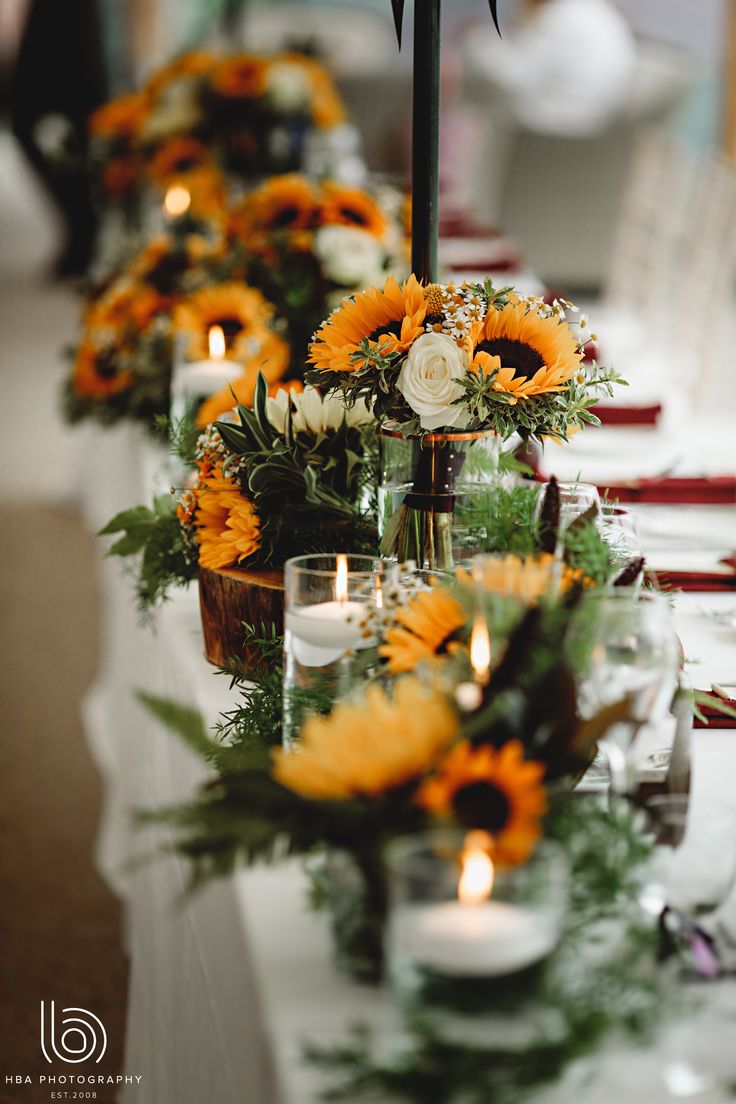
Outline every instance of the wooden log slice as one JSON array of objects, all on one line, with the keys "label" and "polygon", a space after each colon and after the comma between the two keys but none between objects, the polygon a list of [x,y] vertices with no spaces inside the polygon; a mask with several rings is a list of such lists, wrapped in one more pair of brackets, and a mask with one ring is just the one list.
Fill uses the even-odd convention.
[{"label": "wooden log slice", "polygon": [[255,626],[275,624],[278,633],[283,632],[284,600],[283,570],[243,571],[233,568],[216,570],[199,567],[199,591],[201,618],[204,637],[206,660],[217,667],[227,667],[234,657],[241,658],[246,666],[255,659],[244,643],[243,622]]}]

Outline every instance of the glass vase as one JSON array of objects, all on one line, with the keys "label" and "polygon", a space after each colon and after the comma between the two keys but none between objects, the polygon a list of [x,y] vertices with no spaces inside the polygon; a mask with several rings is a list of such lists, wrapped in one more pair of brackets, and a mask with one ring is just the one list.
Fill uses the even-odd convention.
[{"label": "glass vase", "polygon": [[380,465],[378,496],[379,529],[382,555],[402,562],[415,561],[421,569],[451,570],[457,562],[487,549],[491,497],[498,480],[501,439],[492,431],[465,433],[435,433],[404,437],[398,428],[388,423],[379,429]]},{"label": "glass vase", "polygon": [[383,973],[383,940],[387,906],[385,875],[379,854],[358,854],[332,849],[325,856],[320,876],[321,898],[328,909],[336,965],[341,972],[358,981],[369,984],[376,984],[381,981]]}]

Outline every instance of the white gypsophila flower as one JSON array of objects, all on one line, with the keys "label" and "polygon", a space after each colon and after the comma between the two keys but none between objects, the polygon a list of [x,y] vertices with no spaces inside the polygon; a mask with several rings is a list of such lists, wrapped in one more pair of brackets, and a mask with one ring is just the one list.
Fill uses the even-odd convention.
[{"label": "white gypsophila flower", "polygon": [[458,381],[466,375],[468,368],[468,354],[449,336],[443,333],[426,333],[415,340],[401,368],[396,386],[420,420],[422,429],[430,431],[444,426],[459,427],[467,422],[467,413],[462,406],[452,404],[463,395],[463,389]]},{"label": "white gypsophila flower", "polygon": [[336,431],[345,421],[349,427],[359,427],[373,420],[373,416],[364,399],[358,402],[350,409],[346,408],[342,395],[337,392],[323,397],[317,389],[309,385],[301,392],[289,392],[284,389],[279,390],[275,397],[267,399],[266,412],[269,422],[279,434],[285,434],[290,410],[292,414],[292,427],[295,432],[306,433],[315,436],[326,431]]},{"label": "white gypsophila flower", "polygon": [[273,65],[269,68],[266,79],[265,92],[266,98],[277,111],[286,115],[295,114],[308,108],[311,101],[311,87],[307,73],[298,65],[288,62],[282,62]]},{"label": "white gypsophila flower", "polygon": [[382,247],[375,237],[366,231],[358,228],[336,225],[320,227],[315,236],[314,249],[328,278],[336,283],[348,288],[363,287],[381,283],[383,278],[382,263],[384,256]]}]

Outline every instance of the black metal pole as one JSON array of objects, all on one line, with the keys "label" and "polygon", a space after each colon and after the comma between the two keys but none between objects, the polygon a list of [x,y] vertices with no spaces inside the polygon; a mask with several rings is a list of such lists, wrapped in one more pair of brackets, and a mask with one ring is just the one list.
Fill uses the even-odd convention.
[{"label": "black metal pole", "polygon": [[418,278],[427,282],[435,282],[437,278],[437,260],[439,204],[440,59],[441,0],[415,0],[414,13],[414,28],[412,160],[412,270]]}]

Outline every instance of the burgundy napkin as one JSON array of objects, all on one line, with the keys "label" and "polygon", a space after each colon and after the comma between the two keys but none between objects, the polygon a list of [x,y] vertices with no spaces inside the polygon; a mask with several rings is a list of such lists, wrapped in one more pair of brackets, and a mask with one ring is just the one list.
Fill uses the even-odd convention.
[{"label": "burgundy napkin", "polygon": [[648,478],[630,481],[619,484],[611,483],[599,486],[599,490],[606,493],[607,497],[623,503],[628,502],[684,504],[736,504],[736,476],[721,476],[706,478]]},{"label": "burgundy napkin", "polygon": [[663,408],[659,403],[647,405],[625,405],[598,403],[591,410],[600,420],[604,426],[653,426],[657,424]]},{"label": "burgundy napkin", "polygon": [[[736,729],[736,718],[730,717],[718,711],[717,709],[707,705],[700,704],[698,707],[700,712],[705,720],[702,720],[696,716],[693,723],[694,728],[727,729]],[[736,700],[732,699],[723,702],[727,705],[736,710]],[[715,700],[722,700],[718,696],[708,691],[706,693]]]},{"label": "burgundy napkin", "polygon": [[652,572],[659,584],[667,588],[678,589],[685,591],[729,591],[736,588],[736,556],[724,558],[718,561],[732,568],[732,574],[723,574],[718,572],[678,571],[657,570]]}]

